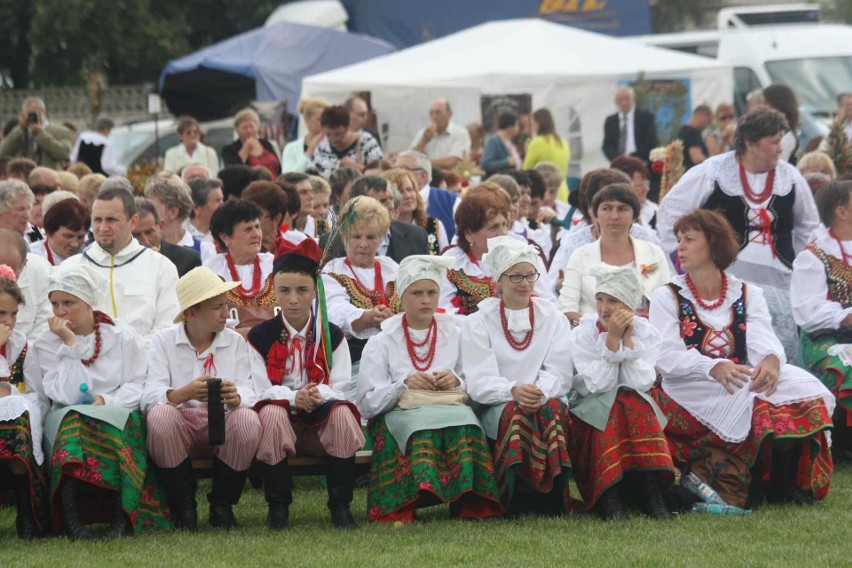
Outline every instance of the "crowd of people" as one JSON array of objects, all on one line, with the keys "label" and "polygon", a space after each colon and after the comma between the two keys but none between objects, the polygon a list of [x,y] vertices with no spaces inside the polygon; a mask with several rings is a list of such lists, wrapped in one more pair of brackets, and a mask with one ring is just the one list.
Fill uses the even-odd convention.
[{"label": "crowd of people", "polygon": [[[504,112],[480,152],[485,179],[453,192],[437,181],[475,154],[467,128],[454,124],[449,103],[439,99],[429,108],[430,121],[402,153],[388,154],[368,125],[369,105],[357,96],[338,107],[311,98],[300,105],[308,133],[279,151],[259,136],[258,114],[247,108],[234,119],[235,139],[218,158],[191,117],[178,120],[179,146],[167,151],[165,167],[137,188],[105,169],[104,133],[73,138],[48,123],[44,102],[30,98],[4,142],[0,188],[0,470],[16,490],[17,532],[22,539],[54,533],[91,541],[90,522],[107,523],[107,538],[198,527],[194,458],[212,458],[209,525],[238,527],[234,512],[253,463],[262,481],[269,530],[287,529],[293,490],[290,457],[326,456],[329,519],[338,529],[358,526],[350,506],[356,484],[356,451],[372,450],[366,510],[370,522],[415,522],[418,508],[448,503],[451,517],[472,518],[593,511],[606,520],[624,519],[634,502],[651,518],[667,518],[693,504],[676,487],[677,476],[735,467],[724,486],[704,477],[732,506],[757,507],[763,500],[808,505],[827,496],[835,460],[849,451],[852,348],[847,338],[852,327],[852,179],[827,179],[818,189],[791,163],[800,153],[786,141],[797,128],[781,89],[767,89],[765,101],[735,121],[733,107],[697,108],[683,130],[691,168],[657,205],[647,159],[657,140],[652,114],[637,108],[631,88],[616,91],[617,112],[604,123],[604,151],[612,165],[587,172],[574,192],[565,187],[570,150],[546,108],[533,113],[535,135],[526,146],[516,143],[518,116]],[[798,164],[836,175],[817,154],[806,153]]]}]

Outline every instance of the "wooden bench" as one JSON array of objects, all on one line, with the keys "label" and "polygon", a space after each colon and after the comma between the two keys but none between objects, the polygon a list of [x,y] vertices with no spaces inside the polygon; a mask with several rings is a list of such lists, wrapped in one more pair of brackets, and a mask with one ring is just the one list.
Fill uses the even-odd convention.
[{"label": "wooden bench", "polygon": [[[292,475],[297,476],[302,476],[323,475],[326,473],[327,461],[325,457],[314,457],[312,456],[298,457],[288,459]],[[356,475],[361,475],[369,473],[372,451],[357,451],[355,458]],[[209,478],[212,474],[212,459],[197,459],[192,461],[192,465],[196,478]]]}]

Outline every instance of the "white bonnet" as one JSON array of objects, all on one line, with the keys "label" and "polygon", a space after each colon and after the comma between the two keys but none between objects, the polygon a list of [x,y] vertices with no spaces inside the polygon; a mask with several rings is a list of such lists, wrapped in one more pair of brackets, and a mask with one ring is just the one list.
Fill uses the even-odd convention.
[{"label": "white bonnet", "polygon": [[627,267],[617,267],[600,263],[593,265],[588,272],[597,279],[595,293],[605,293],[619,300],[634,311],[639,305],[643,295],[643,291],[633,268]]},{"label": "white bonnet", "polygon": [[413,255],[404,258],[401,262],[399,266],[396,282],[396,290],[398,297],[402,298],[404,291],[412,284],[420,280],[431,280],[436,282],[440,287],[446,277],[447,271],[454,266],[454,260],[448,257],[425,255]]},{"label": "white bonnet", "polygon": [[109,284],[107,279],[92,268],[83,264],[68,264],[64,263],[54,268],[51,274],[48,295],[55,291],[61,291],[75,296],[90,306],[95,306],[108,288]]},{"label": "white bonnet", "polygon": [[508,235],[487,239],[488,251],[482,258],[482,262],[490,271],[494,280],[498,279],[510,268],[518,263],[527,262],[538,268],[539,254],[534,247],[520,239]]}]

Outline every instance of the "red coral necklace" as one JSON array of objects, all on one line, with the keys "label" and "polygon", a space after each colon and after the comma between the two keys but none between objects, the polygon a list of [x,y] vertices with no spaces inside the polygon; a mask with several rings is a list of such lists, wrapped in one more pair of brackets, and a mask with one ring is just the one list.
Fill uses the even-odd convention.
[{"label": "red coral necklace", "polygon": [[[239,286],[233,290],[237,294],[244,299],[250,300],[254,298],[260,290],[261,286],[261,277],[260,260],[259,255],[255,255],[252,272],[252,285],[251,289],[247,291],[241,286]],[[229,271],[233,282],[239,282],[240,278],[230,253],[226,253],[226,258]]]},{"label": "red coral necklace", "polygon": [[525,351],[530,345],[534,335],[535,319],[535,315],[532,300],[529,304],[529,313],[530,329],[519,342],[515,339],[508,327],[508,322],[504,303],[501,299],[500,306],[501,323],[504,335],[507,341],[512,348],[517,351]]},{"label": "red coral necklace", "polygon": [[[411,337],[407,323],[407,315],[403,314],[402,325],[408,354],[413,366],[419,371],[425,371],[431,368],[436,353],[437,335],[437,323],[434,317],[433,317],[425,338],[422,342],[415,342]],[[417,353],[416,348],[421,348],[427,345],[429,344],[428,350],[425,356],[422,356]]]},{"label": "red coral necklace", "polygon": [[709,311],[711,311],[721,306],[724,302],[728,288],[728,278],[726,273],[722,271],[722,286],[719,298],[714,302],[710,304],[706,303],[700,296],[696,287],[689,274],[687,273],[685,277],[685,280],[689,289],[699,306]]}]

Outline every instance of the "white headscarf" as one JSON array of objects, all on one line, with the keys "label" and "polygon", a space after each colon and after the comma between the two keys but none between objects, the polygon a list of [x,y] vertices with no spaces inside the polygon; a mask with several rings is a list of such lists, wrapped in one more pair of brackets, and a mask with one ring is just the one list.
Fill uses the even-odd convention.
[{"label": "white headscarf", "polygon": [[494,280],[498,279],[510,268],[519,263],[526,262],[538,268],[539,254],[534,247],[520,239],[508,235],[487,239],[488,251],[483,255],[482,262],[490,271]]},{"label": "white headscarf", "polygon": [[63,264],[53,269],[47,294],[56,291],[61,291],[75,296],[90,306],[95,306],[104,294],[109,284],[106,278],[87,265],[79,264],[69,265]]},{"label": "white headscarf", "polygon": [[412,284],[420,280],[430,280],[435,282],[440,287],[446,277],[448,270],[454,266],[454,260],[448,257],[425,255],[413,255],[405,258],[400,262],[396,282],[396,292],[401,299],[405,290]]},{"label": "white headscarf", "polygon": [[629,267],[617,267],[600,263],[590,267],[589,273],[597,279],[595,291],[607,294],[619,300],[633,310],[638,307],[643,295],[643,291],[634,270]]}]

